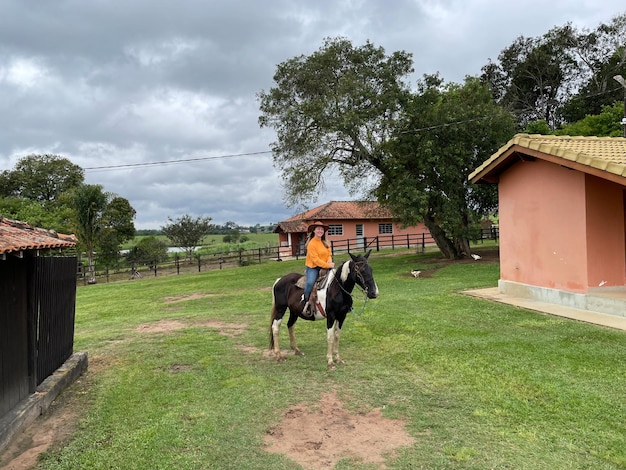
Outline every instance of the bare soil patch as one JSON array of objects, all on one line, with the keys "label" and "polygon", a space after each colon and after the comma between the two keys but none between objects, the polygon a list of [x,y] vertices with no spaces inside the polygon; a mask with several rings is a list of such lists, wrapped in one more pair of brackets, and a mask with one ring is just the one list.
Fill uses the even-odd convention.
[{"label": "bare soil patch", "polygon": [[196,300],[208,297],[214,296],[216,294],[201,294],[197,293],[195,294],[185,295],[183,296],[165,297],[164,302],[167,304],[191,300]]},{"label": "bare soil patch", "polygon": [[323,395],[318,404],[310,410],[304,405],[295,405],[286,412],[280,425],[270,430],[265,438],[266,451],[285,454],[289,458],[305,468],[313,470],[322,469],[332,469],[341,459],[349,459],[364,464],[376,464],[380,470],[387,468],[385,462],[387,458],[393,458],[398,448],[412,445],[416,439],[406,432],[403,422],[383,417],[379,408],[365,414],[353,414],[345,410],[334,392]]},{"label": "bare soil patch", "polygon": [[19,435],[13,439],[0,455],[0,469],[7,470],[27,470],[33,468],[37,463],[40,454],[53,448],[63,446],[74,432],[82,414],[82,410],[85,405],[81,397],[89,386],[86,376],[89,372],[80,377],[54,400],[44,415],[39,416],[34,422]]}]

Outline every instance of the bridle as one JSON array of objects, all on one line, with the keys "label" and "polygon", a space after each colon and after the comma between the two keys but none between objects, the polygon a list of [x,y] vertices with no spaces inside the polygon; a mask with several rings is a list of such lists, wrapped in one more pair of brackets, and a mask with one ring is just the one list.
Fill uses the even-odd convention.
[{"label": "bridle", "polygon": [[[359,317],[362,315],[365,309],[366,304],[369,298],[367,294],[368,292],[367,287],[362,287],[361,288],[361,284],[365,286],[366,284],[364,277],[361,271],[367,263],[367,260],[358,262],[352,261],[354,264],[354,269],[355,277],[362,283],[355,282],[355,286],[359,288],[364,295],[364,301],[363,306],[360,313],[355,316]],[[343,287],[343,283],[338,280],[336,275],[335,278],[337,283],[342,291],[354,299],[354,295]]]}]

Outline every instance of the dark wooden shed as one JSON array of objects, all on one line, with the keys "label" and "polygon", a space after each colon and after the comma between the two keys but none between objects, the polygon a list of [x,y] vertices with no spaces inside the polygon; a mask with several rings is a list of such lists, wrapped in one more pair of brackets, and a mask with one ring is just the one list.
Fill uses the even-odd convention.
[{"label": "dark wooden shed", "polygon": [[0,217],[0,419],[22,401],[35,392],[37,387],[72,355],[73,349],[76,286],[77,256],[65,256],[62,250],[75,247],[77,240],[73,235],[64,235],[16,221]]}]

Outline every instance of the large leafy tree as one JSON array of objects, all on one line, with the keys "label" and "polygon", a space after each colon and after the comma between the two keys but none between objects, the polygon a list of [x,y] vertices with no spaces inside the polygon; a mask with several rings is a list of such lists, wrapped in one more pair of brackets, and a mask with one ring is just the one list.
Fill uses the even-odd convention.
[{"label": "large leafy tree", "polygon": [[84,172],[82,168],[65,158],[55,155],[30,155],[19,160],[13,169],[0,172],[0,215],[5,217],[23,221],[39,227],[43,227],[61,232],[71,231],[68,225],[69,210],[64,196],[67,192],[81,184],[84,178]]},{"label": "large leafy tree", "polygon": [[524,128],[536,121],[543,121],[553,130],[563,125],[581,120],[588,115],[600,114],[603,107],[622,99],[622,88],[612,79],[616,75],[626,75],[626,13],[615,17],[607,24],[600,24],[596,29],[579,31],[569,23],[552,29],[542,36],[534,38],[519,37],[499,54],[496,62],[491,61],[482,68],[482,79],[491,85],[495,100],[515,113],[520,128]]},{"label": "large leafy tree", "polygon": [[274,164],[281,169],[289,202],[294,203],[300,198],[314,198],[325,174],[336,168],[350,190],[375,197],[391,209],[395,216],[408,224],[423,219],[444,253],[451,258],[462,256],[469,251],[467,240],[474,211],[495,207],[495,194],[486,189],[470,187],[466,181],[469,173],[513,134],[513,122],[510,115],[494,104],[489,90],[475,79],[462,86],[443,87],[439,77],[426,77],[418,94],[411,93],[403,80],[412,70],[411,56],[403,51],[386,56],[383,49],[369,44],[355,48],[345,39],[326,40],[322,49],[310,56],[297,57],[280,64],[274,77],[276,86],[269,91],[260,93],[261,126],[273,126],[277,131],[278,141],[273,144]]},{"label": "large leafy tree", "polygon": [[423,220],[444,255],[452,259],[469,255],[469,243],[480,216],[497,209],[497,195],[493,186],[473,186],[468,181],[469,174],[513,135],[515,127],[514,117],[494,103],[489,88],[476,78],[467,77],[463,85],[451,83],[446,85],[438,76],[425,76],[405,111],[405,119],[389,146],[389,156],[377,167],[383,176],[377,191],[378,199],[391,208],[393,213],[407,225]]},{"label": "large leafy tree", "polygon": [[56,155],[44,154],[46,155],[30,155],[19,160],[13,170],[3,172],[0,178],[2,183],[1,196],[16,196],[43,203],[47,203],[58,200],[63,193],[83,183],[84,179],[84,170],[66,158]]},{"label": "large leafy tree", "polygon": [[623,88],[613,80],[614,76],[620,74],[626,76],[626,12],[615,17],[607,24],[602,24],[593,30],[585,30],[574,35],[572,39],[572,48],[577,59],[578,71],[572,78],[578,85],[576,93],[570,96],[564,104],[562,112],[565,121],[571,123],[583,119],[587,116],[601,114],[604,106],[611,106],[614,102],[623,100]]},{"label": "large leafy tree", "polygon": [[298,56],[278,65],[274,77],[275,87],[259,93],[261,115],[259,121],[261,127],[272,127],[277,131],[278,140],[272,144],[274,165],[281,170],[285,188],[285,201],[292,206],[303,200],[316,200],[320,190],[325,188],[325,176],[336,170],[348,188],[355,192],[363,189],[365,184],[376,180],[378,175],[372,162],[382,161],[386,154],[385,146],[396,128],[402,109],[409,96],[408,86],[402,81],[413,71],[411,55],[404,52],[396,52],[387,57],[383,49],[369,43],[355,48],[346,38],[326,39],[323,48],[309,56]]},{"label": "large leafy tree", "polygon": [[168,218],[168,223],[160,229],[172,242],[176,246],[183,249],[186,253],[190,260],[196,247],[200,244],[201,240],[212,231],[213,227],[210,223],[211,217],[202,217],[192,218],[188,213],[177,219]]},{"label": "large leafy tree", "polygon": [[117,196],[109,195],[109,199],[101,218],[100,223],[100,235],[97,243],[98,247],[98,262],[109,266],[114,265],[119,259],[121,244],[134,238],[135,230],[133,220],[136,214],[136,212],[127,199]]},{"label": "large leafy tree", "polygon": [[482,68],[482,79],[489,83],[498,102],[509,109],[516,115],[520,126],[524,127],[530,122],[544,119],[554,130],[560,123],[560,107],[564,98],[570,95],[571,83],[569,79],[576,69],[576,61],[569,46],[572,42],[573,34],[571,26],[567,25],[561,28],[555,28],[540,38],[519,37],[499,54],[497,63],[491,62]]},{"label": "large leafy tree", "polygon": [[133,221],[135,212],[126,199],[104,192],[101,185],[93,185],[83,184],[71,191],[68,198],[69,204],[73,208],[72,226],[79,242],[79,246],[86,251],[88,259],[88,283],[95,283],[95,274],[94,255],[97,250],[101,250],[106,258],[113,251],[117,251],[120,243],[133,237],[135,231]]},{"label": "large leafy tree", "polygon": [[57,203],[52,207],[33,200],[17,197],[0,197],[0,216],[15,220],[23,221],[37,227],[42,227],[56,231],[60,233],[67,233],[72,230],[68,227],[68,222],[71,212],[66,204]]}]

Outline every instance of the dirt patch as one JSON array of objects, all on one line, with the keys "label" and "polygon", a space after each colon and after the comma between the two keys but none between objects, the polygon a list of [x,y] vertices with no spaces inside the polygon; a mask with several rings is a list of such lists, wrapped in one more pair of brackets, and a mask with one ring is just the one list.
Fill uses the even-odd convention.
[{"label": "dirt patch", "polygon": [[45,414],[41,415],[19,435],[13,439],[0,455],[0,469],[7,470],[25,470],[33,468],[37,463],[40,454],[55,447],[59,447],[65,444],[74,432],[82,414],[84,401],[79,397],[85,393],[89,386],[88,379],[83,375],[57,397],[52,403]]},{"label": "dirt patch", "polygon": [[243,323],[231,323],[215,320],[211,320],[203,322],[190,323],[186,323],[182,321],[164,319],[157,322],[141,324],[134,330],[141,333],[165,333],[170,332],[184,328],[193,327],[205,327],[217,329],[219,333],[225,336],[233,337],[239,335],[247,328],[247,324]]},{"label": "dirt patch", "polygon": [[407,433],[402,422],[382,417],[380,408],[365,414],[352,414],[345,410],[334,392],[323,396],[320,401],[312,410],[303,405],[295,405],[286,412],[280,425],[270,430],[265,438],[266,451],[285,454],[289,458],[307,469],[332,469],[341,459],[349,459],[364,464],[377,464],[379,469],[386,469],[385,458],[393,458],[398,448],[412,445],[416,440]]},{"label": "dirt patch", "polygon": [[168,304],[185,301],[192,300],[196,300],[208,297],[214,296],[216,294],[200,294],[196,293],[196,294],[185,295],[183,296],[165,297],[164,299],[164,303]]}]

